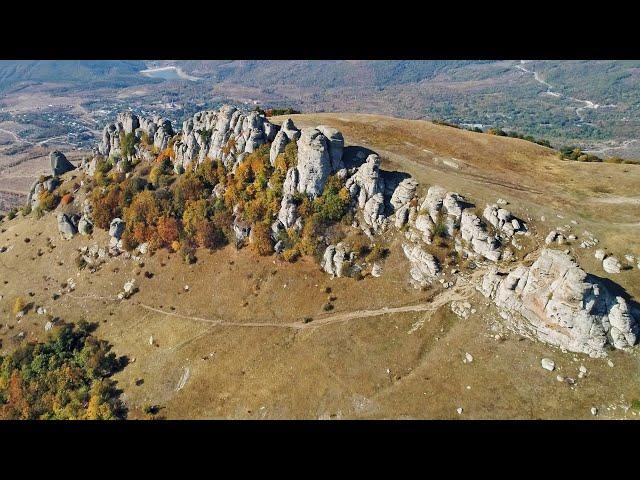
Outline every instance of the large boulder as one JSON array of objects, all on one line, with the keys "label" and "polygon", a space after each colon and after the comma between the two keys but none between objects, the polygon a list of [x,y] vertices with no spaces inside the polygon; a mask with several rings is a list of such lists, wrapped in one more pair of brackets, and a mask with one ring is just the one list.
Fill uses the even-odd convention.
[{"label": "large boulder", "polygon": [[75,169],[74,165],[70,162],[62,152],[56,150],[50,153],[50,160],[51,172],[53,176],[58,176]]},{"label": "large boulder", "polygon": [[410,276],[415,287],[422,287],[431,283],[439,272],[440,267],[436,258],[422,249],[419,245],[413,244],[402,244],[403,251],[410,263]]},{"label": "large boulder", "polygon": [[502,254],[500,250],[500,245],[494,236],[488,234],[480,218],[469,209],[462,211],[460,226],[461,237],[470,244],[473,251],[489,260],[496,262],[500,259]]},{"label": "large boulder", "polygon": [[67,240],[71,239],[74,235],[78,233],[77,227],[74,221],[74,218],[67,215],[67,214],[62,213],[57,216],[57,221],[58,229],[62,236]]},{"label": "large boulder", "polygon": [[83,235],[89,235],[92,233],[93,229],[93,225],[89,218],[88,217],[83,215],[79,221],[78,224],[78,232]]},{"label": "large boulder", "polygon": [[342,160],[344,145],[344,139],[342,133],[335,128],[323,125],[321,125],[316,128],[327,138],[332,172],[336,172],[344,168],[344,164]]},{"label": "large boulder", "polygon": [[396,211],[411,201],[415,195],[418,184],[418,182],[409,176],[408,178],[402,180],[397,186],[393,192],[390,201],[391,204]]},{"label": "large boulder", "polygon": [[605,347],[608,343],[619,350],[637,344],[640,327],[637,313],[633,313],[624,298],[611,292],[599,279],[583,271],[568,254],[557,250],[543,249],[539,257],[530,267],[520,266],[507,274],[500,274],[495,268],[485,275],[479,290],[499,307],[509,312],[519,315],[525,322],[525,328],[531,331],[542,341],[553,344],[574,352],[582,352],[594,357],[606,356]]},{"label": "large boulder", "polygon": [[298,160],[297,169],[299,174],[298,191],[309,195],[314,198],[320,195],[329,176],[332,172],[332,166],[328,140],[320,131],[314,128],[303,129],[300,139],[297,141],[298,151]]},{"label": "large boulder", "polygon": [[280,130],[276,135],[270,149],[270,164],[274,167],[277,156],[284,152],[289,140],[285,132]]},{"label": "large boulder", "polygon": [[115,240],[120,240],[125,228],[125,223],[122,219],[118,218],[114,218],[110,223],[109,233],[110,237],[117,239]]},{"label": "large boulder", "polygon": [[345,265],[348,260],[349,253],[346,245],[341,242],[337,244],[328,246],[325,251],[321,262],[321,266],[325,272],[333,276],[343,277]]}]

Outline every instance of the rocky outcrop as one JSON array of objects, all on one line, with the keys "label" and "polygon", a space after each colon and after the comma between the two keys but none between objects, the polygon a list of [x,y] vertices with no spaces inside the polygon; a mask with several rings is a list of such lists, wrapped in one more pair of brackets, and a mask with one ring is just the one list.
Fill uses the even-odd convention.
[{"label": "rocky outcrop", "polygon": [[341,242],[335,245],[329,245],[325,250],[321,264],[321,268],[327,273],[333,276],[342,277],[345,273],[345,267],[349,259],[349,253],[346,245]]},{"label": "rocky outcrop", "polygon": [[517,233],[526,231],[526,227],[525,223],[513,216],[512,213],[505,209],[500,207],[496,204],[487,205],[483,213],[483,217],[498,231],[510,238]]},{"label": "rocky outcrop", "polygon": [[271,145],[270,152],[270,164],[274,167],[277,156],[284,152],[289,140],[286,134],[282,129],[276,135]]},{"label": "rocky outcrop", "polygon": [[412,200],[415,195],[418,184],[418,182],[412,178],[408,177],[400,182],[395,189],[391,197],[390,202],[394,209],[396,211],[404,206]]},{"label": "rocky outcrop", "polygon": [[327,140],[327,145],[328,147],[332,173],[340,170],[344,168],[344,164],[342,159],[344,147],[344,139],[342,133],[335,128],[323,125],[316,127],[324,136]]},{"label": "rocky outcrop", "polygon": [[67,172],[75,169],[74,165],[70,162],[62,152],[56,150],[49,154],[50,160],[51,174],[55,177],[63,174]]},{"label": "rocky outcrop", "polygon": [[31,187],[28,195],[26,204],[30,206],[34,209],[38,207],[40,200],[40,196],[42,192],[46,191],[50,193],[54,191],[60,184],[60,180],[56,177],[47,177],[40,181],[36,181]]},{"label": "rocky outcrop", "polygon": [[419,287],[425,286],[431,284],[440,270],[438,262],[436,258],[422,249],[419,245],[403,244],[402,247],[405,255],[411,264],[410,273],[414,286]]},{"label": "rocky outcrop", "polygon": [[420,209],[427,212],[433,222],[438,221],[438,216],[441,210],[442,210],[444,198],[447,192],[444,188],[440,186],[435,185],[428,188],[427,194],[424,200],[421,205]]},{"label": "rocky outcrop", "polygon": [[236,246],[241,246],[249,238],[251,231],[251,225],[243,220],[237,215],[232,225],[233,232],[236,238]]},{"label": "rocky outcrop", "polygon": [[486,230],[479,217],[469,209],[462,211],[460,226],[460,232],[463,240],[467,241],[472,246],[473,251],[491,261],[497,262],[501,257],[500,245],[494,236],[489,234]]},{"label": "rocky outcrop", "polygon": [[310,128],[302,130],[301,138],[297,141],[298,151],[298,163],[296,168],[298,172],[298,176],[297,191],[315,197],[320,195],[329,176],[332,172],[332,167],[330,149],[328,140],[318,129]]},{"label": "rocky outcrop", "polygon": [[174,131],[170,121],[164,118],[157,116],[150,118],[139,116],[131,112],[122,112],[117,115],[116,121],[105,126],[102,135],[102,139],[98,147],[98,152],[104,156],[117,155],[121,154],[120,146],[121,134],[135,134],[136,138],[140,139],[145,133],[149,143],[159,150],[167,148],[169,141],[174,134]]},{"label": "rocky outcrop", "polygon": [[273,166],[278,155],[284,152],[287,145],[291,142],[297,142],[301,135],[301,131],[296,127],[291,119],[286,119],[283,123],[280,129],[275,136],[274,140],[273,140],[270,152],[270,164]]},{"label": "rocky outcrop", "polygon": [[479,290],[500,308],[520,316],[526,323],[526,327],[534,332],[535,336],[541,340],[575,352],[582,352],[594,357],[604,356],[607,344],[622,350],[637,343],[640,327],[637,313],[632,313],[626,300],[610,291],[599,279],[584,272],[569,255],[556,250],[544,249],[537,260],[530,267],[520,266],[507,274],[501,274],[495,268],[485,275]]},{"label": "rocky outcrop", "polygon": [[109,243],[109,247],[118,249],[122,248],[122,242],[121,237],[124,232],[125,228],[125,223],[122,219],[118,218],[114,218],[110,224],[109,233],[110,239]]},{"label": "rocky outcrop", "polygon": [[258,147],[275,139],[279,127],[272,124],[262,115],[255,111],[244,113],[232,106],[226,105],[217,110],[197,112],[194,116],[183,123],[181,138],[174,143],[175,163],[186,169],[192,162],[201,163],[206,157],[224,162],[226,168],[230,168],[247,154],[254,152]]},{"label": "rocky outcrop", "polygon": [[377,231],[386,224],[384,214],[384,199],[385,183],[383,178],[380,174],[380,158],[375,154],[370,154],[365,161],[347,180],[345,186],[348,190],[352,199],[356,199],[357,207],[363,210],[363,216],[365,223]]}]

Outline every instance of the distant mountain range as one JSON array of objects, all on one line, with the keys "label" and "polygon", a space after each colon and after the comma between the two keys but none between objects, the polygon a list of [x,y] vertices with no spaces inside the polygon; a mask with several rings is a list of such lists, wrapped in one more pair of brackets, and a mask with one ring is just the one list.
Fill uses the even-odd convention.
[{"label": "distant mountain range", "polygon": [[[7,93],[34,83],[52,83],[82,90],[119,89],[145,84],[145,93],[138,99],[147,105],[161,98],[188,104],[206,105],[224,101],[278,107],[292,107],[304,112],[343,111],[387,114],[407,118],[436,119],[483,128],[496,127],[513,130],[549,140],[557,146],[575,143],[605,155],[640,156],[640,65],[640,61],[441,61],[349,61],[267,60],[161,61],[0,61],[0,91]],[[175,66],[183,76],[159,75],[157,79],[139,73],[142,69]]]}]

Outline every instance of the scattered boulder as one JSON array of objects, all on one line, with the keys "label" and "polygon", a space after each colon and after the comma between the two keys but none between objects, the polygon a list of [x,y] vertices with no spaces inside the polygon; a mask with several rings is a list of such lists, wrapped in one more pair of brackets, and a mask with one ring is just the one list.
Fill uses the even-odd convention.
[{"label": "scattered boulder", "polygon": [[77,225],[74,221],[73,217],[68,216],[67,214],[62,213],[57,216],[57,221],[58,229],[64,238],[68,240],[78,233]]},{"label": "scattered boulder", "polygon": [[602,265],[604,270],[608,273],[615,274],[620,273],[622,266],[619,260],[614,256],[608,256],[603,260]]},{"label": "scattered boulder", "polygon": [[85,216],[82,216],[78,223],[78,232],[83,235],[89,235],[92,233],[93,229],[93,225],[89,218]]},{"label": "scattered boulder", "polygon": [[524,223],[512,215],[512,213],[505,209],[500,207],[496,204],[491,205],[487,205],[483,213],[483,216],[496,230],[501,232],[508,237],[512,237],[516,233],[525,230]]},{"label": "scattered boulder", "polygon": [[548,358],[543,358],[541,361],[541,367],[549,371],[553,371],[555,368],[555,362],[552,360]]}]

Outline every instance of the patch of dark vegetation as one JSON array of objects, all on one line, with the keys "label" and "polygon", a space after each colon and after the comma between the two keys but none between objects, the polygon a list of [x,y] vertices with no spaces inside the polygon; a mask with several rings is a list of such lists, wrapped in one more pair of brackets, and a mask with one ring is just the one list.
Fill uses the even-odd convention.
[{"label": "patch of dark vegetation", "polygon": [[117,358],[108,342],[97,338],[92,334],[97,325],[82,321],[77,324],[63,324],[56,328],[45,343],[29,343],[16,349],[12,354],[0,358],[0,419],[124,419],[128,413],[120,398],[121,392],[110,377],[129,363],[126,357]]}]

